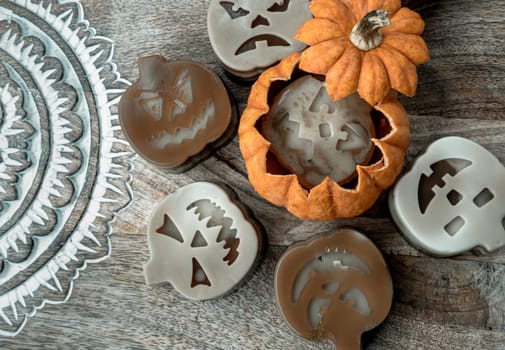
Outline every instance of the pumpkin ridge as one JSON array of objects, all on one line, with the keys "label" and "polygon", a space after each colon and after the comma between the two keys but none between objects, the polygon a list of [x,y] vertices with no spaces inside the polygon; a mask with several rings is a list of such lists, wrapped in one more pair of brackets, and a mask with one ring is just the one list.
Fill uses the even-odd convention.
[{"label": "pumpkin ridge", "polygon": [[[338,59],[342,57],[346,48],[347,37],[342,37],[340,38],[334,38],[319,43],[306,49],[302,54],[299,66],[301,70],[311,73],[318,74],[326,74],[328,71]],[[340,50],[340,52],[331,56],[327,53],[331,48],[331,44],[334,44],[334,51]],[[326,48],[326,46],[330,46],[330,48]],[[341,44],[338,44],[339,40]]]},{"label": "pumpkin ridge", "polygon": [[407,33],[395,32],[389,32],[384,34],[383,47],[386,47],[390,50],[396,50],[402,54],[414,64],[421,64],[426,63],[429,59],[429,52],[425,42],[420,36],[412,34]]},{"label": "pumpkin ridge", "polygon": [[312,18],[307,21],[299,28],[295,34],[294,38],[310,46],[312,46],[322,41],[325,41],[336,37],[345,36],[345,33],[343,32],[338,24],[328,19],[322,18]]},{"label": "pumpkin ridge", "polygon": [[[364,3],[368,1],[366,0],[362,1],[350,0],[337,0],[339,1],[345,6],[349,9],[349,10],[354,16],[357,22],[358,21],[366,14],[366,12],[368,5]],[[357,6],[361,4],[361,8]]]},{"label": "pumpkin ridge", "polygon": [[331,20],[343,26],[342,30],[346,32],[350,31],[357,20],[355,16],[352,12],[346,5],[341,2],[333,0],[312,0],[309,4],[309,9],[314,16],[320,18],[326,18]]},{"label": "pumpkin ridge", "polygon": [[400,52],[395,49],[387,50],[381,46],[374,51],[382,61],[387,71],[392,88],[410,97],[414,96],[417,88],[417,74],[415,65],[405,56]]},{"label": "pumpkin ridge", "polygon": [[401,1],[399,0],[368,0],[368,4],[367,9],[368,12],[378,9],[383,9],[387,11],[388,11],[389,15],[392,16],[401,8]]},{"label": "pumpkin ridge", "polygon": [[359,79],[361,71],[362,52],[355,48],[349,43],[346,49],[342,55],[326,74],[326,84],[328,93],[334,101],[339,100],[351,94],[356,91],[359,83]]},{"label": "pumpkin ridge", "polygon": [[[363,56],[363,60],[360,77],[357,90],[360,96],[373,106],[383,100],[387,95],[390,83],[387,71],[381,59],[372,53]],[[372,60],[376,62],[369,62]]]},{"label": "pumpkin ridge", "polygon": [[383,33],[390,32],[398,32],[412,34],[416,35],[420,35],[424,32],[424,28],[425,24],[421,16],[416,12],[404,7],[403,7],[391,17],[391,25],[383,28]]}]

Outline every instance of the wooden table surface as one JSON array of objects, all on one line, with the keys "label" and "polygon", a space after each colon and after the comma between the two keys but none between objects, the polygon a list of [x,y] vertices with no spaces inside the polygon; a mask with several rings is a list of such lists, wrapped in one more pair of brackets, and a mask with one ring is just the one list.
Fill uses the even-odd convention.
[{"label": "wooden table surface", "polygon": [[[439,259],[427,257],[406,243],[391,220],[384,195],[371,210],[357,219],[316,222],[298,220],[283,209],[274,207],[259,197],[248,181],[236,138],[211,158],[182,175],[168,175],[136,158],[133,173],[133,201],[113,225],[112,254],[104,263],[89,266],[76,283],[70,300],[66,304],[46,307],[33,318],[15,339],[0,339],[0,348],[107,348],[134,349],[153,348],[176,349],[331,349],[332,345],[305,341],[293,334],[282,319],[276,306],[273,287],[273,273],[276,262],[286,246],[320,232],[350,224],[367,233],[383,252],[392,273],[395,289],[394,303],[390,315],[382,325],[365,337],[364,346],[369,349],[505,349],[505,248],[485,256],[466,254],[450,259]],[[505,163],[505,2],[501,0],[417,0],[407,2],[408,6],[420,12],[426,21],[425,39],[431,50],[431,61],[419,68],[419,86],[416,98],[401,98],[411,118],[411,142],[407,159],[408,163],[431,142],[445,135],[464,136],[480,143]],[[264,259],[249,281],[235,293],[216,301],[196,302],[185,300],[168,285],[145,286],[142,267],[148,258],[146,234],[147,219],[155,206],[165,195],[184,185],[198,180],[223,180],[235,189],[241,201],[251,208],[266,230],[270,244]],[[226,77],[211,48],[206,31],[207,0],[81,0],[88,18],[98,33],[115,40],[115,60],[123,77],[133,81],[138,77],[136,61],[140,56],[159,53],[170,59],[190,59],[200,61],[215,70],[222,78],[236,100],[240,111],[244,109],[250,87],[235,83]]]}]

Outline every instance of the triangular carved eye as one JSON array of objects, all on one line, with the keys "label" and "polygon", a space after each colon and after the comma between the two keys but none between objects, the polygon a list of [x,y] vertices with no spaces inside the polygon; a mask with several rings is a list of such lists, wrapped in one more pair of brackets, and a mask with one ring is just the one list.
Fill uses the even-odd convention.
[{"label": "triangular carved eye", "polygon": [[161,120],[163,116],[163,99],[158,92],[144,91],[139,98],[140,104],[143,108],[147,114],[157,121]]},{"label": "triangular carved eye", "polygon": [[200,264],[196,258],[192,258],[192,263],[193,269],[191,286],[192,288],[198,285],[204,285],[211,286],[211,284],[209,280],[207,275]]},{"label": "triangular carved eye", "polygon": [[229,1],[221,1],[220,4],[230,16],[232,20],[233,19],[234,19],[248,15],[250,12],[240,7],[236,8],[234,3]]},{"label": "triangular carved eye", "polygon": [[172,238],[180,242],[181,243],[185,242],[184,241],[183,237],[172,220],[169,216],[165,214],[164,217],[164,221],[162,226],[157,229],[156,230],[157,233],[163,234]]},{"label": "triangular carved eye", "polygon": [[285,12],[288,8],[290,1],[291,0],[281,0],[279,4],[278,2],[275,3],[269,8],[268,9],[269,12]]},{"label": "triangular carved eye", "polygon": [[204,247],[208,246],[208,244],[206,240],[199,230],[197,231],[195,235],[191,244],[191,247],[195,248],[198,247]]}]

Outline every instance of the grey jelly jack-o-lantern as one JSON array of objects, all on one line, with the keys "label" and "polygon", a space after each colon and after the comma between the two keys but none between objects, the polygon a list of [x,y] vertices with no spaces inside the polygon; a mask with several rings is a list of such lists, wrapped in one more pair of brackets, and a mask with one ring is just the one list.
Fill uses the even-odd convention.
[{"label": "grey jelly jack-o-lantern", "polygon": [[437,256],[450,256],[474,249],[485,253],[505,246],[505,168],[493,154],[475,142],[459,137],[446,137],[433,142],[415,162],[412,167],[398,182],[390,194],[389,201],[392,217],[409,242],[425,252]]},{"label": "grey jelly jack-o-lantern", "polygon": [[236,204],[232,195],[216,184],[205,182],[197,182],[181,188],[168,196],[160,203],[152,214],[148,229],[148,238],[151,257],[144,268],[147,285],[169,281],[181,294],[190,299],[205,300],[220,297],[232,291],[241,283],[256,264],[261,251],[262,237],[257,227],[252,221]]},{"label": "grey jelly jack-o-lantern", "polygon": [[233,74],[243,78],[252,78],[258,74],[265,68],[270,66],[291,53],[302,50],[306,45],[294,39],[294,35],[299,27],[312,16],[308,8],[309,0],[211,0],[208,10],[208,34],[214,51],[227,70]]}]

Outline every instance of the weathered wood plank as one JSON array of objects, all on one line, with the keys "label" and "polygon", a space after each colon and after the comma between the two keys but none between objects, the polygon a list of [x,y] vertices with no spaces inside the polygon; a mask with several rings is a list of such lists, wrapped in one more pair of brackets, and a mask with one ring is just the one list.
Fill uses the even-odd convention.
[{"label": "weathered wood plank", "polygon": [[[385,194],[368,213],[356,219],[316,222],[298,220],[281,208],[272,206],[257,195],[247,180],[244,165],[236,138],[212,157],[183,175],[170,175],[148,165],[140,158],[134,160],[133,181],[134,201],[114,223],[113,250],[111,259],[84,272],[74,288],[73,296],[67,304],[47,307],[32,319],[17,338],[0,340],[1,349],[34,348],[91,348],[132,349],[155,348],[184,349],[319,349],[332,347],[302,340],[294,335],[282,320],[276,308],[272,284],[275,264],[284,248],[271,247],[256,273],[239,291],[221,300],[199,303],[185,301],[169,286],[145,287],[141,266],[147,259],[146,229],[148,217],[158,201],[182,185],[199,180],[222,180],[235,189],[240,199],[250,207],[264,227],[272,245],[287,245],[320,232],[344,225],[354,225],[368,234],[384,253],[391,268],[395,285],[395,299],[392,312],[384,324],[366,338],[369,349],[505,349],[504,282],[505,248],[487,256],[463,255],[453,259],[430,259],[406,243],[390,219]],[[431,61],[419,69],[419,86],[416,98],[402,100],[411,116],[411,144],[407,157],[408,164],[431,142],[445,135],[464,136],[481,143],[505,163],[505,4],[500,0],[482,2],[471,0],[406,0],[407,4],[421,13],[426,20],[426,40],[431,50]],[[139,56],[160,53],[171,59],[194,59],[207,65],[218,73],[232,93],[241,112],[246,104],[249,87],[231,80],[226,76],[211,49],[206,30],[206,13],[208,1],[173,0],[160,2],[131,0],[82,0],[88,18],[100,34],[111,38],[116,42],[115,59],[123,76],[132,81],[138,77],[136,62]]]},{"label": "weathered wood plank", "polygon": [[[148,257],[146,236],[136,234],[122,234],[111,237],[114,249],[110,258],[99,265],[92,265],[81,275],[68,304],[46,307],[32,319],[18,338],[1,340],[2,348],[40,348],[41,344],[57,348],[69,348],[78,345],[83,348],[138,349],[152,348],[185,349],[332,349],[329,345],[305,341],[292,333],[282,319],[277,308],[273,291],[273,277],[275,265],[284,248],[270,247],[262,264],[243,288],[224,298],[215,301],[197,302],[185,300],[169,285],[145,286],[142,268]],[[387,263],[391,266],[395,285],[395,294],[392,312],[383,325],[366,336],[365,342],[370,349],[504,349],[505,340],[503,310],[505,266],[500,264],[407,257],[386,256]]]}]

